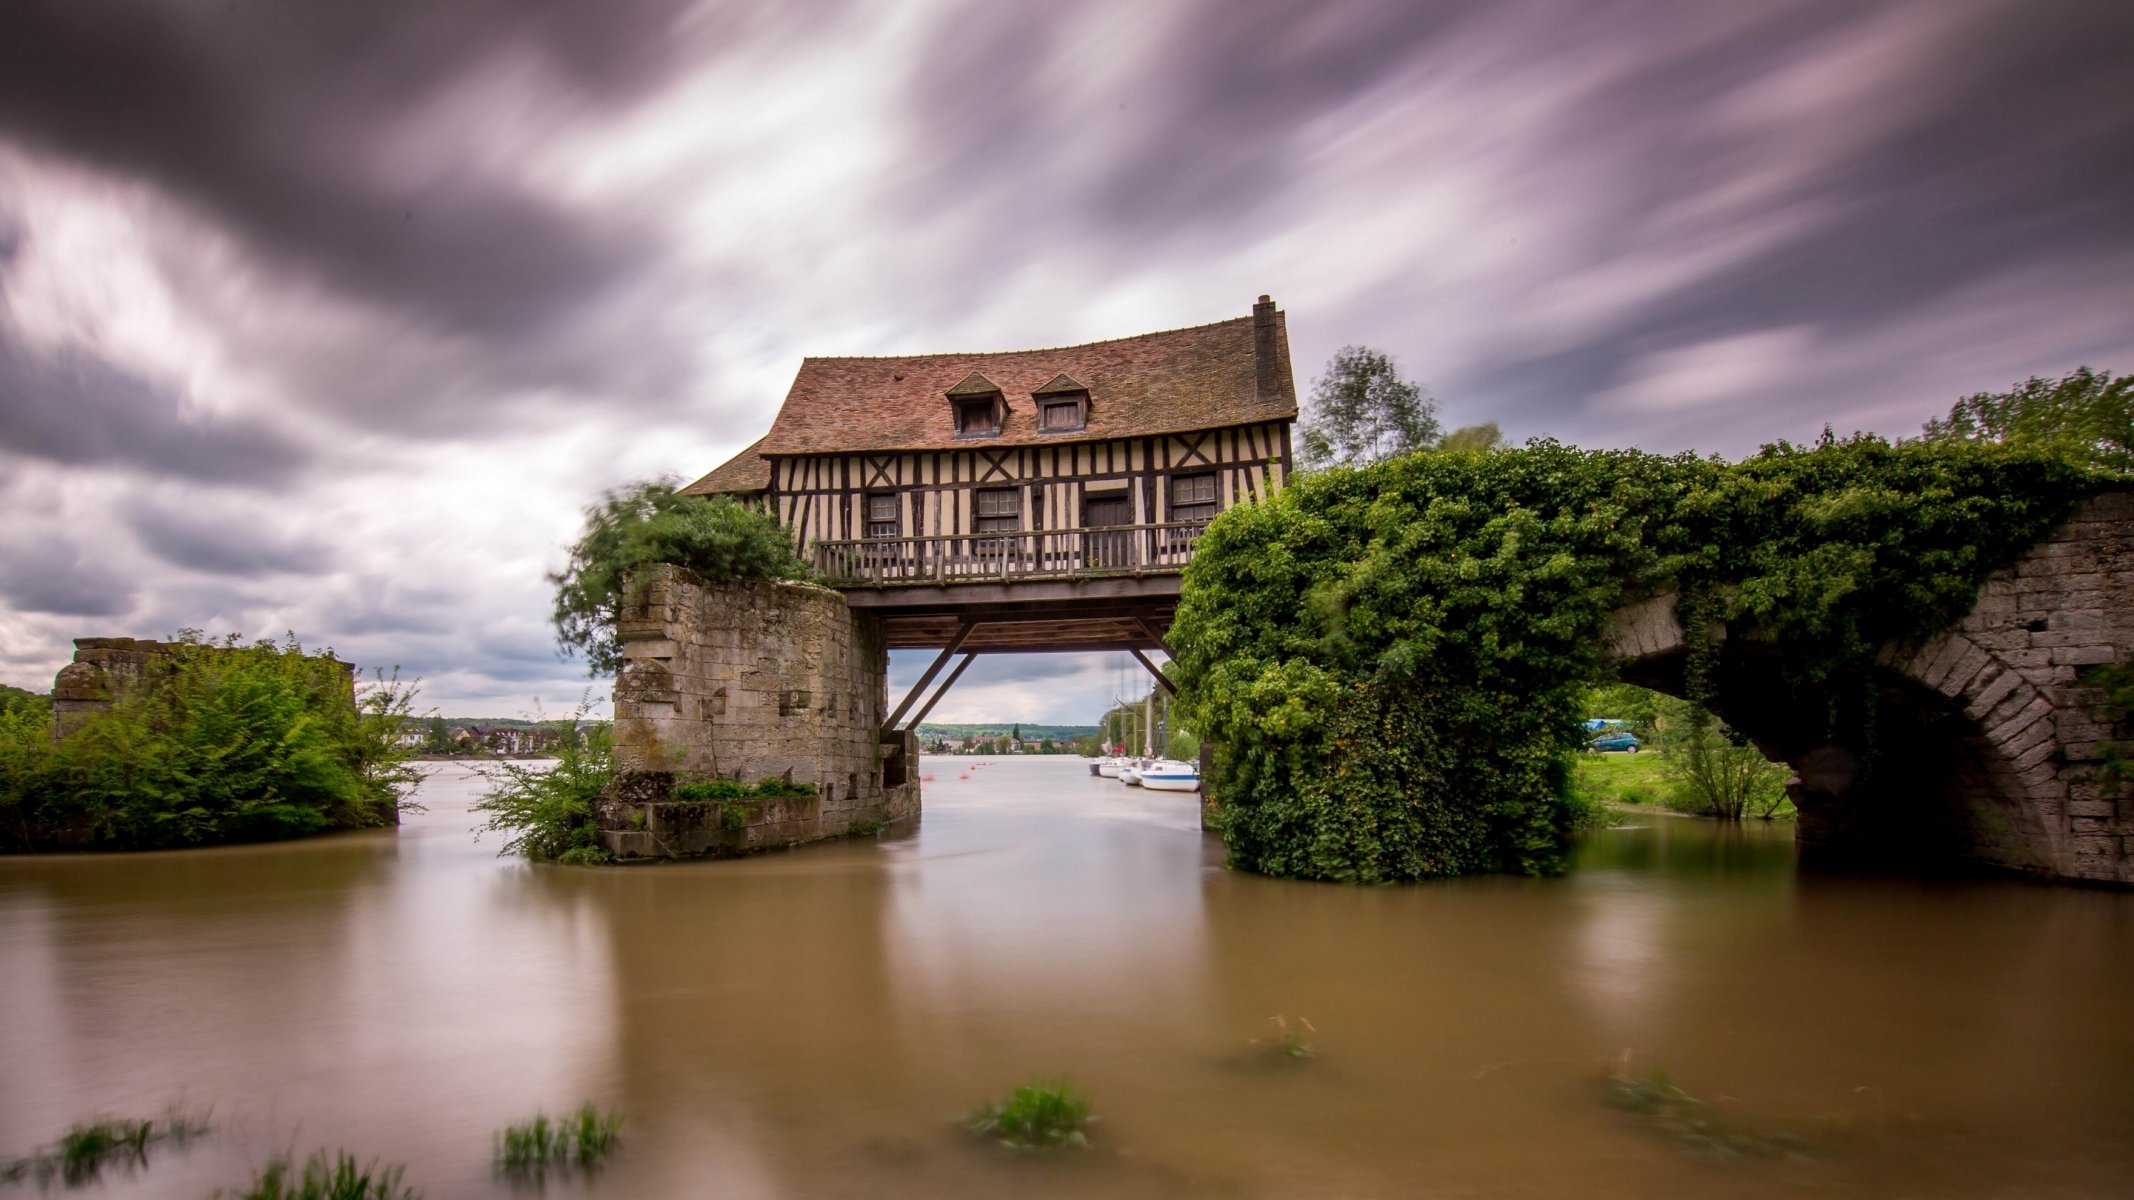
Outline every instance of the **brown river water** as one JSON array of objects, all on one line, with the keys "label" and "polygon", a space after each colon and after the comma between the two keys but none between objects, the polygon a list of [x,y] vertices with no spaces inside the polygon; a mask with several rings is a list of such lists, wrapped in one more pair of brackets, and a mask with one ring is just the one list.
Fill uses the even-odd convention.
[{"label": "brown river water", "polygon": [[[107,1179],[95,1195],[207,1196],[279,1150],[336,1147],[407,1165],[406,1181],[432,1198],[531,1195],[491,1171],[491,1132],[511,1121],[593,1100],[626,1116],[620,1153],[597,1176],[547,1183],[551,1196],[2134,1197],[2134,895],[1993,881],[1935,882],[1800,874],[1786,826],[1728,830],[1688,819],[1648,818],[1586,838],[1571,875],[1365,889],[1275,881],[1226,871],[1189,795],[1148,793],[1092,778],[1077,759],[967,760],[929,760],[925,818],[915,830],[733,861],[602,870],[529,866],[469,833],[480,780],[458,765],[438,768],[402,829],[293,844],[143,855],[0,860],[0,1156],[24,1152],[92,1114],[153,1115],[172,1102],[212,1111],[215,1134]],[[962,1132],[959,1117],[1023,1080],[1057,1074],[1091,1097],[1097,1117],[1085,1154],[1019,1155]],[[1606,1102],[1603,1080],[1625,1057],[1634,1076],[1659,1067],[1750,1141],[1731,1159]],[[1274,1016],[1310,1021],[1313,1058],[1295,1063],[1269,1052]]]}]

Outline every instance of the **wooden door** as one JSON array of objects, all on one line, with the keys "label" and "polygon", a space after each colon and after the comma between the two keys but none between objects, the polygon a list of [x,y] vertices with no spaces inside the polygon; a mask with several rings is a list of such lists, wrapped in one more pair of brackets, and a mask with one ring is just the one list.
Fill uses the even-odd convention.
[{"label": "wooden door", "polygon": [[1132,523],[1131,497],[1121,494],[1112,496],[1089,496],[1084,499],[1085,561],[1090,569],[1125,569],[1132,565],[1132,534],[1129,528]]}]

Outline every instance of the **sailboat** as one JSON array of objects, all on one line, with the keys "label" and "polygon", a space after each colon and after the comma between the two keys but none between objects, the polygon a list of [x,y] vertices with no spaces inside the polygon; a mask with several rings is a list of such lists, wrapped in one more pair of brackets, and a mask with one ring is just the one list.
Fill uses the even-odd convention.
[{"label": "sailboat", "polygon": [[1152,790],[1191,792],[1198,790],[1201,782],[1198,765],[1178,760],[1158,759],[1141,766],[1137,773],[1140,786]]}]

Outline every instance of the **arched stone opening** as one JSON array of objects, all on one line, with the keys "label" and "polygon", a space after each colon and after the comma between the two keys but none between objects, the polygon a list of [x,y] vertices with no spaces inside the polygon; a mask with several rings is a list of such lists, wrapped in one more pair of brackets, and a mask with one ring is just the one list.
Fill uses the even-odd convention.
[{"label": "arched stone opening", "polygon": [[[1848,865],[1993,869],[2092,882],[2134,886],[2134,786],[2110,783],[2102,772],[2108,748],[2134,741],[2134,723],[2115,718],[2089,671],[2098,666],[2134,663],[2134,491],[2095,495],[2023,558],[1986,578],[1969,613],[1924,642],[1885,644],[1874,662],[1872,718],[1843,745],[1823,734],[1828,696],[1802,695],[1783,670],[1786,646],[1742,639],[1720,644],[1713,709],[1775,760],[1791,766],[1800,840],[1816,861]],[[1611,617],[1610,648],[1625,680],[1680,696],[1687,642],[1670,593],[1624,605]]]},{"label": "arched stone opening", "polygon": [[[1790,768],[1788,792],[1800,814],[1797,832],[1804,864],[1819,868],[1891,870],[1916,873],[1998,870],[2040,873],[2053,871],[2050,834],[2025,783],[2023,766],[2033,766],[2036,732],[2016,743],[2013,757],[1973,710],[1977,697],[1933,688],[1909,669],[1910,655],[1893,656],[1864,684],[1870,695],[1837,697],[1805,690],[1788,676],[1781,647],[1739,643],[1721,648],[1711,682],[1711,710],[1772,760]],[[1685,651],[1678,645],[1623,662],[1623,681],[1684,699]],[[1833,736],[1827,718],[1835,699],[1852,712],[1870,714]],[[1987,706],[1994,711],[2016,691],[2008,687]]]}]

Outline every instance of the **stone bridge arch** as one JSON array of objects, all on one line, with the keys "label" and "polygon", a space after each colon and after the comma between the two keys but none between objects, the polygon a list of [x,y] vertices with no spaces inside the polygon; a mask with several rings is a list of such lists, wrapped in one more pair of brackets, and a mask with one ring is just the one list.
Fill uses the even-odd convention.
[{"label": "stone bridge arch", "polygon": [[[1833,744],[1819,736],[1813,698],[1795,695],[1783,679],[1784,646],[1743,640],[1721,644],[1713,684],[1715,711],[1793,773],[1789,789],[1801,814],[1797,835],[1811,861],[1934,868],[1969,865],[2072,880],[2134,885],[2134,803],[2125,787],[2108,791],[2096,778],[2105,746],[2130,734],[2099,709],[2105,696],[2078,678],[2089,665],[2134,662],[2134,491],[2095,496],[2017,562],[1987,578],[1969,615],[1925,642],[1885,644],[1876,657],[1874,746]],[[1687,640],[1670,593],[1629,604],[1613,613],[1609,637],[1624,680],[1680,696]]]}]

